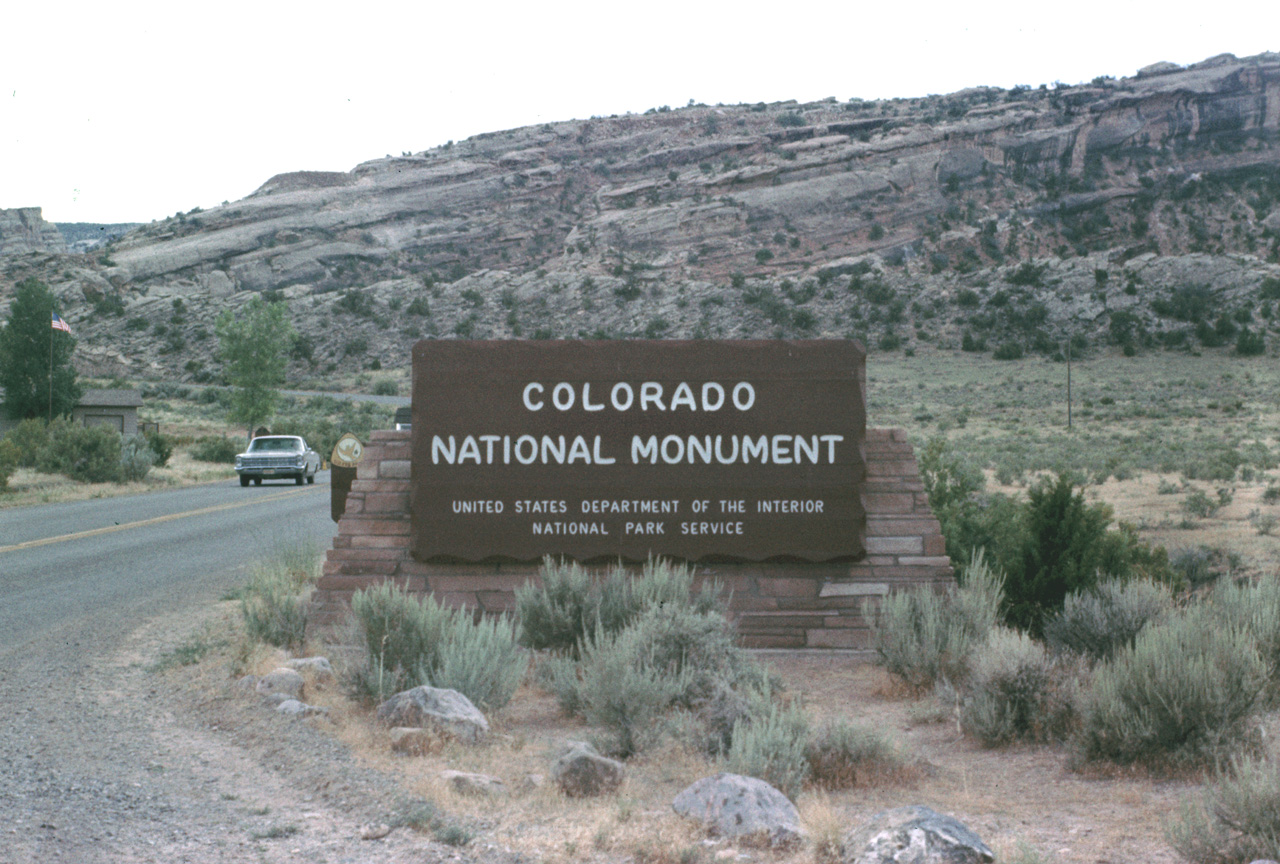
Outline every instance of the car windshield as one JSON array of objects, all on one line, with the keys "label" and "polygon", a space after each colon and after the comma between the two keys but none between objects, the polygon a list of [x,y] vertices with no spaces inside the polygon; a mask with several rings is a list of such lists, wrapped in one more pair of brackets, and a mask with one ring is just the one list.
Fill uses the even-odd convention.
[{"label": "car windshield", "polygon": [[301,450],[301,444],[298,438],[259,438],[253,440],[249,448],[250,452],[295,452]]}]

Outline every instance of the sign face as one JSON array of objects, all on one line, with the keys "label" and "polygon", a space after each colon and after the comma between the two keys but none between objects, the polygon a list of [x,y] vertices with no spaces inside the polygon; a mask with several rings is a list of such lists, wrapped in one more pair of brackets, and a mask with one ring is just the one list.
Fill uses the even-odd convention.
[{"label": "sign face", "polygon": [[344,468],[356,468],[363,455],[363,443],[353,434],[348,432],[341,436],[336,443],[331,454],[330,462],[334,465]]},{"label": "sign face", "polygon": [[413,351],[412,500],[413,553],[420,561],[535,561],[548,554],[586,560],[643,560],[651,555],[688,560],[853,560],[864,556],[865,353],[858,343],[843,341],[418,341]]}]

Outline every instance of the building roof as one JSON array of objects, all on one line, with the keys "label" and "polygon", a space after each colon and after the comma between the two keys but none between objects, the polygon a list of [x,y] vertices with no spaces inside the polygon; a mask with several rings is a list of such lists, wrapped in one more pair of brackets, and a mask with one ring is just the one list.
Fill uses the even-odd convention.
[{"label": "building roof", "polygon": [[87,389],[76,406],[81,408],[90,407],[141,407],[142,400],[140,391],[135,389]]}]

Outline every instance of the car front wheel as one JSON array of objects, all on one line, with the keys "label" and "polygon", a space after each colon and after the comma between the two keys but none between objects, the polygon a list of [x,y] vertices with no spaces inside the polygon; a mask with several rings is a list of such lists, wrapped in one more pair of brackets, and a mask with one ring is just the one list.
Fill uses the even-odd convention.
[{"label": "car front wheel", "polygon": [[250,483],[250,477],[242,475],[239,477],[240,485],[243,487],[248,487]]}]

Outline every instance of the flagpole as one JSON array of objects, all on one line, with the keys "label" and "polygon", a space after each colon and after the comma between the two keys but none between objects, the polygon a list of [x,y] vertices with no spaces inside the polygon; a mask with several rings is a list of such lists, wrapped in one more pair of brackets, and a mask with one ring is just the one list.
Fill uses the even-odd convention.
[{"label": "flagpole", "polygon": [[54,339],[53,334],[52,319],[49,331],[49,344],[50,348],[49,355],[49,375],[48,384],[49,388],[48,405],[48,422],[51,423],[52,419],[52,392],[53,388],[52,384],[53,364],[53,349]]}]

